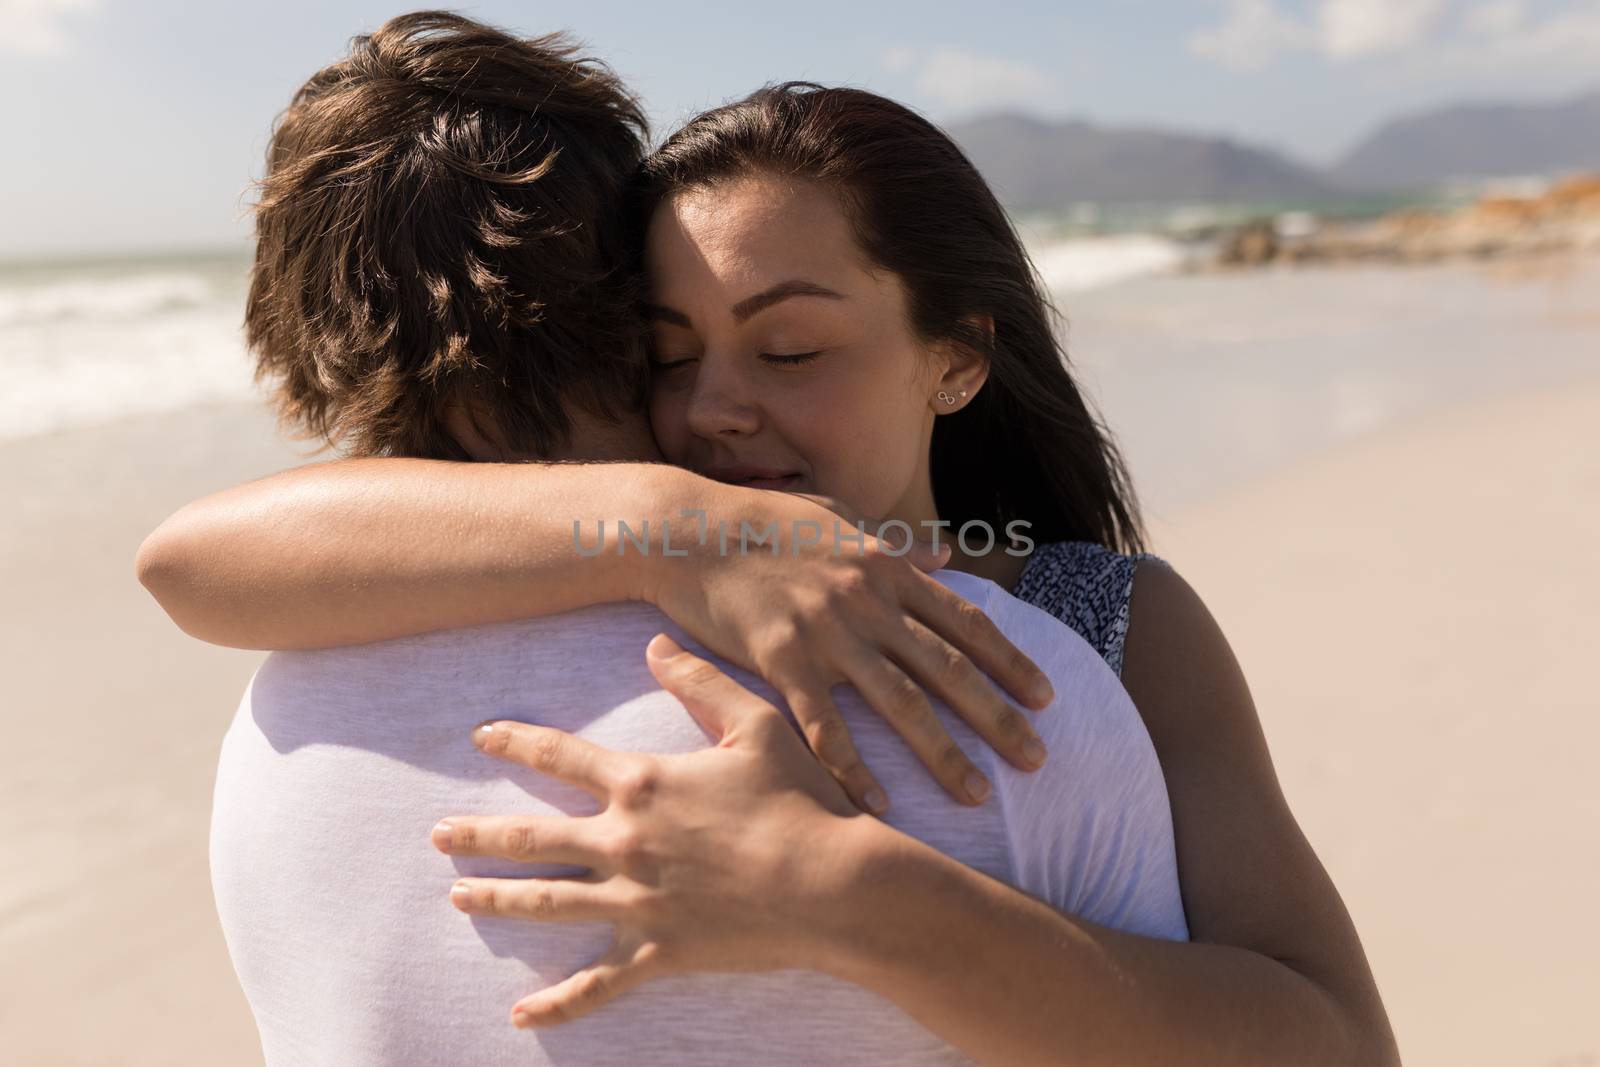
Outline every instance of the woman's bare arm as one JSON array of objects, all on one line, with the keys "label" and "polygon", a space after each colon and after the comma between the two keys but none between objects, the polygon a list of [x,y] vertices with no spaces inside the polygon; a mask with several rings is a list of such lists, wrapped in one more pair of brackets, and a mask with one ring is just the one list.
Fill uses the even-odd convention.
[{"label": "woman's bare arm", "polygon": [[[818,758],[863,809],[882,811],[888,799],[858,754],[831,696],[832,686],[848,682],[891,723],[950,794],[964,803],[981,803],[990,784],[937,720],[926,693],[942,698],[1012,764],[1031,770],[1045,759],[1030,721],[991,686],[989,678],[1027,707],[1044,707],[1052,697],[1047,678],[975,608],[918,569],[938,564],[924,548],[901,558],[844,524],[826,507],[805,497],[720,484],[670,466],[644,463],[508,464],[382,458],[337,461],[290,470],[198,500],[169,518],[139,549],[138,576],[183,630],[204,640],[234,647],[300,649],[364,643],[434,630],[545,615],[599,603],[638,599],[654,604],[712,651],[764,677],[785,697]],[[761,546],[740,550],[740,526],[747,521],[753,530],[777,532]],[[636,535],[649,523],[648,548],[618,537],[617,520],[627,520]]]},{"label": "woman's bare arm", "polygon": [[[460,463],[418,459],[376,458],[341,460],[292,469],[196,500],[167,519],[142,544],[136,562],[138,577],[183,631],[213,644],[256,649],[304,649],[356,644],[441,629],[550,614],[590,604],[644,598],[647,560],[640,552],[615,553],[615,519],[675,516],[692,498],[704,504],[728,488],[673,467],[648,463],[564,464]],[[590,548],[600,519],[606,519],[613,550],[580,559],[574,548],[572,523],[578,520]]]}]

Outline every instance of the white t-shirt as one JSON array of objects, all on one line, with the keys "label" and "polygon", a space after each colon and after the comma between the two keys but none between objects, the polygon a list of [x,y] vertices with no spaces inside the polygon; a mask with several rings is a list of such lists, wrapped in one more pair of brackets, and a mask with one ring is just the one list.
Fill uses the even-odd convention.
[{"label": "white t-shirt", "polygon": [[[449,886],[460,875],[516,876],[573,870],[443,856],[428,841],[434,822],[447,815],[592,813],[596,802],[580,790],[480,753],[469,741],[471,726],[492,716],[552,725],[612,749],[669,753],[704,748],[709,740],[678,702],[657,687],[645,664],[643,648],[657,631],[701,651],[655,609],[623,604],[340,649],[272,654],[255,674],[222,747],[212,824],[211,863],[217,906],[235,966],[256,1018],[269,1067],[455,1064],[857,1064],[970,1062],[883,997],[830,976],[804,971],[676,975],[644,985],[582,1019],[548,1030],[518,1031],[507,1020],[517,999],[566,977],[606,952],[611,929],[604,923],[556,924],[465,916],[448,903]],[[1038,772],[1015,771],[941,704],[940,719],[996,786],[987,803],[971,809],[948,798],[887,724],[845,686],[836,691],[859,750],[892,796],[887,822],[979,870],[1087,920],[1160,939],[1186,939],[1168,797],[1154,750],[1136,709],[1105,663],[1068,627],[981,579],[950,572],[940,580],[979,606],[1051,677],[1058,699],[1033,720],[1051,755]],[[769,686],[742,671],[729,670],[739,681],[778,704]]]}]

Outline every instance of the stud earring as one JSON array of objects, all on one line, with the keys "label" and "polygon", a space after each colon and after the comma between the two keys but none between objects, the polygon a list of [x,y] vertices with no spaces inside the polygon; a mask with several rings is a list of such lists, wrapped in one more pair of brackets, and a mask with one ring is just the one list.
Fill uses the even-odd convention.
[{"label": "stud earring", "polygon": [[956,398],[948,393],[942,390],[937,393],[937,399],[943,402],[947,405],[952,405],[956,402]]}]

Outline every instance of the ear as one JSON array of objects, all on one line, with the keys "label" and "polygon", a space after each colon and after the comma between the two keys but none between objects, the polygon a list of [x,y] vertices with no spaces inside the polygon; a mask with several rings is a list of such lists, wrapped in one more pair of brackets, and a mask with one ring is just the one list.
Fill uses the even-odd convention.
[{"label": "ear", "polygon": [[446,401],[443,420],[446,431],[475,462],[505,462],[508,458],[505,450],[478,406],[456,394]]},{"label": "ear", "polygon": [[[958,340],[951,340],[945,344],[945,368],[935,384],[936,396],[940,394],[953,398],[953,404],[936,400],[933,405],[937,413],[948,413],[960,410],[973,400],[986,382],[990,369],[990,360],[984,351]],[[985,332],[992,343],[995,331],[993,317],[986,315],[968,315],[962,321]]]}]

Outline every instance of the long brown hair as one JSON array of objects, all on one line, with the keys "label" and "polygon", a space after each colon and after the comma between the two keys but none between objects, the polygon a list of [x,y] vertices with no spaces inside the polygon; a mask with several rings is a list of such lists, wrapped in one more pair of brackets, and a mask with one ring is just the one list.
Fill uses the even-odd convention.
[{"label": "long brown hair", "polygon": [[274,129],[255,213],[257,244],[245,323],[260,379],[271,379],[282,421],[357,453],[470,459],[449,431],[446,416],[456,406],[483,435],[513,452],[547,455],[570,433],[567,402],[612,418],[642,403],[646,373],[621,209],[624,190],[645,152],[646,122],[638,103],[612,72],[559,33],[525,40],[458,15],[425,11],[397,17],[353,41],[348,55],[307,80]]},{"label": "long brown hair", "polygon": [[[904,106],[867,91],[791,82],[761,89],[745,99],[703,113],[675,132],[644,164],[630,206],[637,247],[657,205],[680,190],[708,186],[755,171],[822,182],[840,195],[862,248],[876,265],[897,275],[907,290],[911,328],[924,340],[960,342],[980,352],[991,364],[987,383],[964,409],[936,419],[931,450],[933,488],[940,515],[954,526],[980,519],[998,530],[1013,520],[1025,520],[1035,541],[1082,540],[1129,552],[1144,543],[1137,504],[1121,454],[1071,377],[1053,322],[1053,308],[1009,218],[977,170],[947,135]],[[993,333],[978,323],[992,319]]]}]

